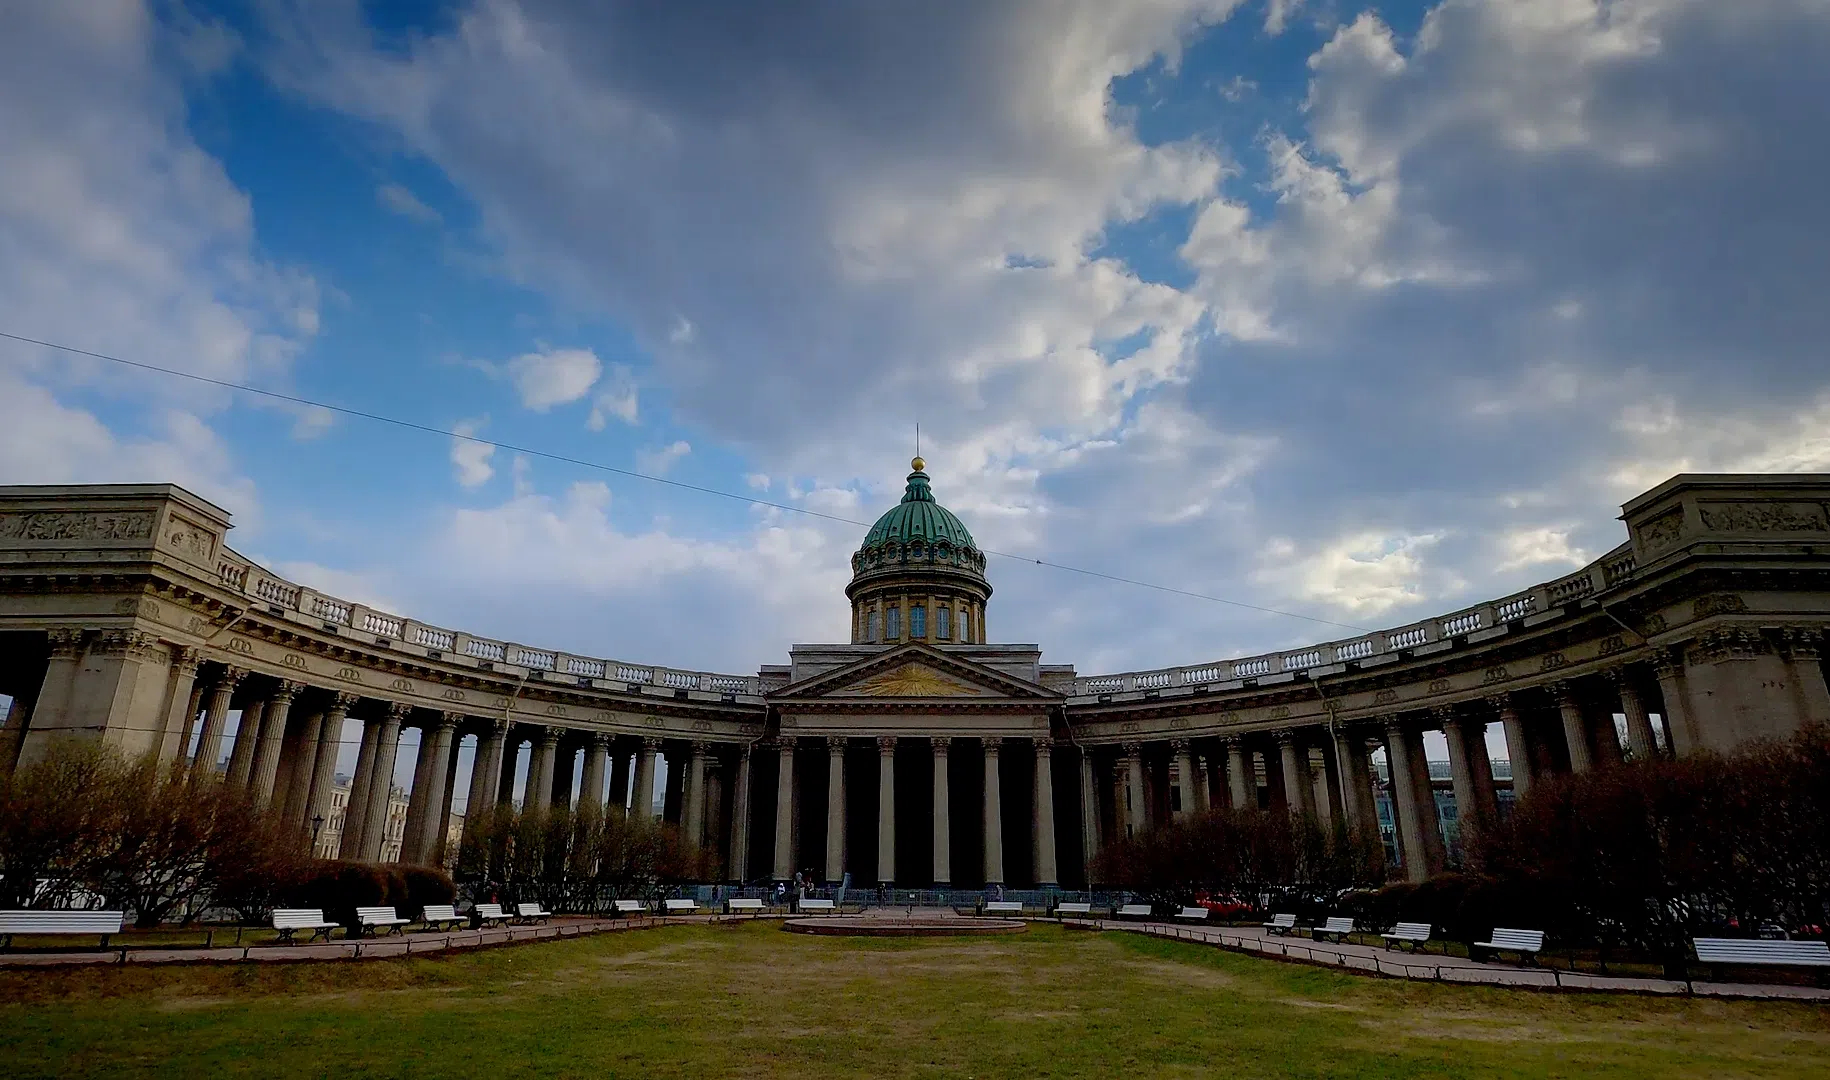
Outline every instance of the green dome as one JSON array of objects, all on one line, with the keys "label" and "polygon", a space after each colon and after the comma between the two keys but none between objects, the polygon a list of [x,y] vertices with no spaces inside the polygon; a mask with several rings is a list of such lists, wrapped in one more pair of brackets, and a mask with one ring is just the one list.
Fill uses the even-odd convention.
[{"label": "green dome", "polygon": [[942,541],[957,547],[974,548],[975,544],[968,530],[958,518],[935,500],[929,486],[929,478],[925,472],[918,469],[908,476],[906,490],[900,504],[883,514],[868,532],[862,545],[867,549],[893,541],[905,544],[918,539],[933,544]]},{"label": "green dome", "polygon": [[902,501],[881,516],[870,529],[854,559],[854,571],[861,573],[897,565],[922,564],[983,574],[984,558],[963,522],[935,500],[921,458],[915,458]]}]

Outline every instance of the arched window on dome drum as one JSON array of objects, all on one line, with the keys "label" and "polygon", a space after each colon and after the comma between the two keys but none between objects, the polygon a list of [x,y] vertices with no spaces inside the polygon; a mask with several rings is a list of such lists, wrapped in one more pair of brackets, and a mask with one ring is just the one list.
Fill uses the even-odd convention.
[{"label": "arched window on dome drum", "polygon": [[876,610],[870,610],[866,616],[866,628],[864,636],[864,640],[868,642],[875,642],[879,640],[878,625],[878,616]]},{"label": "arched window on dome drum", "polygon": [[926,639],[926,628],[925,623],[926,609],[924,605],[911,606],[909,618],[911,638],[918,640]]},{"label": "arched window on dome drum", "polygon": [[937,609],[936,616],[936,636],[938,640],[946,641],[951,639],[950,614],[950,608],[944,604]]},{"label": "arched window on dome drum", "polygon": [[900,608],[892,606],[886,610],[885,617],[886,639],[893,641],[900,638]]}]

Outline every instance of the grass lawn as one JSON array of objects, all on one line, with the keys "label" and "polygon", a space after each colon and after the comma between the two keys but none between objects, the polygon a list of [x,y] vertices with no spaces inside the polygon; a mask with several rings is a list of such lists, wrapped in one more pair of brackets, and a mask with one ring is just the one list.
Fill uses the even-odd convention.
[{"label": "grass lawn", "polygon": [[410,961],[0,972],[0,1057],[6,1077],[109,1075],[720,1077],[1345,1076],[1830,1076],[1830,1010],[1808,1005],[1531,993],[1368,979],[1124,933],[1092,934],[1039,925],[1023,936],[979,939],[838,939],[786,934],[771,923],[680,926]]}]

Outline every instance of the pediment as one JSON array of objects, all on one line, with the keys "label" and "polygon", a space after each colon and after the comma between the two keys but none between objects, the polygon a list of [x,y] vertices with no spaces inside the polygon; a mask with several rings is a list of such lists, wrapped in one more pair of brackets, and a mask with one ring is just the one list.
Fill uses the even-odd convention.
[{"label": "pediment", "polygon": [[989,701],[1048,700],[1059,696],[1038,685],[921,644],[909,644],[780,689],[772,698],[806,701],[812,699],[980,699]]}]

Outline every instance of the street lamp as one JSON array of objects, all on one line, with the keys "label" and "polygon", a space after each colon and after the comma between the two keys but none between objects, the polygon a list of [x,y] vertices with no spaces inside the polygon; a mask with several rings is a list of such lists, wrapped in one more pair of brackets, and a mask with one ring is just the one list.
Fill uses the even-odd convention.
[{"label": "street lamp", "polygon": [[312,828],[312,853],[315,857],[317,850],[318,835],[324,820],[322,816],[314,814],[311,820]]}]

